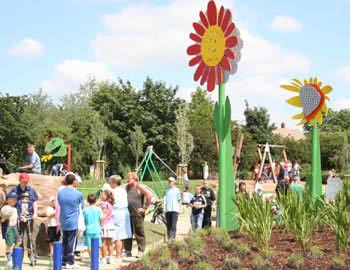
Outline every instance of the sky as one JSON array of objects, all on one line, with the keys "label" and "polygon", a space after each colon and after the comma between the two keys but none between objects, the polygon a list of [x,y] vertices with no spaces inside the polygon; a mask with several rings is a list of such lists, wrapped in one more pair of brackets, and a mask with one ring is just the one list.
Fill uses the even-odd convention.
[{"label": "sky", "polygon": [[[25,0],[0,0],[0,92],[15,95],[34,93],[41,88],[50,96],[57,100],[62,95],[76,92],[81,84],[93,77],[99,80],[116,81],[118,77],[132,82],[134,86],[140,89],[146,77],[165,82],[170,86],[179,86],[178,96],[190,100],[191,93],[200,85],[192,79],[195,69],[188,66],[189,57],[186,53],[187,47],[193,43],[188,37],[193,30],[192,23],[199,20],[199,10],[206,11],[207,0]],[[296,128],[297,121],[291,120],[291,116],[301,111],[284,102],[294,94],[281,89],[280,84],[290,82],[292,78],[302,79],[317,76],[324,84],[333,86],[329,107],[337,110],[350,107],[350,37],[349,32],[350,18],[348,14],[350,7],[350,0],[307,0],[282,1],[270,0],[216,0],[217,5],[223,5],[233,11],[233,20],[240,31],[243,42],[242,57],[236,74],[231,76],[225,90],[230,97],[232,109],[232,119],[242,121],[246,99],[250,106],[263,106],[268,109],[272,121],[278,126],[283,120],[289,128]],[[217,100],[217,89],[211,95],[213,100]]]}]

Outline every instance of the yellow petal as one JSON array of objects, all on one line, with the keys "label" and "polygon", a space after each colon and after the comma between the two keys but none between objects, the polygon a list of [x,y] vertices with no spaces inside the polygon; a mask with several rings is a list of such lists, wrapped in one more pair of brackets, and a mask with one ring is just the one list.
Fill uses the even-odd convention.
[{"label": "yellow petal", "polygon": [[312,84],[313,83],[313,79],[314,78],[310,77],[309,82],[309,84]]},{"label": "yellow petal", "polygon": [[292,82],[291,85],[297,87],[299,90],[302,86],[299,85],[299,84]]},{"label": "yellow petal", "polygon": [[304,83],[305,86],[306,84],[307,86],[308,82],[305,78]]},{"label": "yellow petal", "polygon": [[294,106],[298,107],[302,107],[301,101],[299,96],[295,96],[287,100],[286,101],[286,102]]},{"label": "yellow petal", "polygon": [[299,80],[295,78],[294,77],[293,81],[301,86],[303,86],[303,85],[300,80]]},{"label": "yellow petal", "polygon": [[327,96],[325,96],[325,99],[329,101],[330,101],[330,98]]},{"label": "yellow petal", "polygon": [[292,85],[281,85],[280,87],[293,92],[298,92],[300,91],[300,87],[298,88]]},{"label": "yellow petal", "polygon": [[308,120],[304,119],[297,124],[298,125],[304,125],[304,124],[308,122],[306,121]]},{"label": "yellow petal", "polygon": [[324,86],[321,90],[324,94],[326,94],[330,93],[333,89],[331,86],[327,85],[328,86]]},{"label": "yellow petal", "polygon": [[321,80],[319,83],[318,81],[318,85],[321,89],[322,84]]},{"label": "yellow petal", "polygon": [[320,113],[317,113],[316,118],[317,122],[320,124],[322,124],[323,120],[323,118],[322,113],[318,112]]},{"label": "yellow petal", "polygon": [[317,84],[317,77],[315,77],[313,83],[313,84]]},{"label": "yellow petal", "polygon": [[321,110],[325,113],[326,117],[328,114],[328,107],[326,103],[324,103]]},{"label": "yellow petal", "polygon": [[296,120],[297,119],[305,119],[305,117],[304,113],[299,113],[301,114],[297,114],[292,117],[292,119]]}]

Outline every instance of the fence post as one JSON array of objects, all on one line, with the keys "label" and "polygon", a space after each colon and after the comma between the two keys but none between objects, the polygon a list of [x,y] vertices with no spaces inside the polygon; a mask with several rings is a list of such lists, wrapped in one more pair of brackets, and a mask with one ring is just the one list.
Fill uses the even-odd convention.
[{"label": "fence post", "polygon": [[54,242],[53,251],[54,251],[53,258],[53,270],[61,270],[62,268],[62,243],[60,242]]},{"label": "fence post", "polygon": [[92,238],[91,241],[91,270],[99,270],[99,238]]},{"label": "fence post", "polygon": [[18,247],[13,249],[13,269],[18,270],[22,270],[23,251],[23,248]]}]

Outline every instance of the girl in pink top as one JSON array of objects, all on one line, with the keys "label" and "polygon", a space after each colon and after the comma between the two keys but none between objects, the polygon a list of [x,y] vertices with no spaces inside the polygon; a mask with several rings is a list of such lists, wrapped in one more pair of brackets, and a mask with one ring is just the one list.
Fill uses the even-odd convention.
[{"label": "girl in pink top", "polygon": [[[113,239],[114,233],[114,223],[112,217],[112,213],[114,201],[113,195],[111,191],[107,190],[106,190],[102,192],[101,196],[102,202],[100,206],[103,212],[104,216],[101,229],[102,231],[102,257],[101,264],[112,264],[113,250],[112,237]],[[107,252],[108,249],[108,253],[109,257],[106,258]]]}]

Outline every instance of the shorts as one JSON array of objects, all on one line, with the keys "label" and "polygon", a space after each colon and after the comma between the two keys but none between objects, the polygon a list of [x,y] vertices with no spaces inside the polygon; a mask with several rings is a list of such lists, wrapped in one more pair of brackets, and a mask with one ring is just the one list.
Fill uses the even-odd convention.
[{"label": "shorts", "polygon": [[115,233],[114,223],[113,225],[113,223],[109,223],[109,224],[102,225],[101,230],[102,234],[102,238],[113,238]]},{"label": "shorts", "polygon": [[6,238],[5,238],[7,247],[11,247],[14,244],[22,242],[22,241],[21,237],[17,228],[17,226],[9,226],[7,229],[6,234]]},{"label": "shorts", "polygon": [[58,242],[60,239],[61,234],[60,229],[57,233],[57,226],[52,226],[54,227],[48,227],[47,234],[47,240],[49,243]]},{"label": "shorts", "polygon": [[85,237],[85,241],[84,245],[90,247],[91,247],[91,239],[94,238],[99,238],[99,247],[103,246],[102,245],[101,234],[99,233],[97,234],[86,234]]}]

